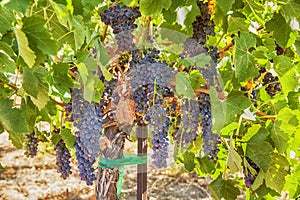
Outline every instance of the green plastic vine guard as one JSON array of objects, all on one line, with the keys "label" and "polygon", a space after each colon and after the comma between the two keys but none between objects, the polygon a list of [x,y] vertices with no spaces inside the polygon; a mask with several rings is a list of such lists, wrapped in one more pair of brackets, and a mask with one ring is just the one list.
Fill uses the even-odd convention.
[{"label": "green plastic vine guard", "polygon": [[115,168],[119,167],[121,168],[120,173],[118,184],[117,192],[118,196],[121,192],[123,179],[124,173],[124,166],[140,164],[144,164],[147,163],[147,155],[139,156],[135,154],[124,154],[124,158],[114,159],[99,158],[98,166],[101,168]]}]

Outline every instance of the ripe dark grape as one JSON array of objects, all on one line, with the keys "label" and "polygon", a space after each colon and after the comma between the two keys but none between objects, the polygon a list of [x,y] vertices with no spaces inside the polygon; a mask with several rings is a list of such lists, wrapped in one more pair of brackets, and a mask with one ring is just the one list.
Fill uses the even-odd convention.
[{"label": "ripe dark grape", "polygon": [[268,86],[265,89],[268,94],[272,97],[276,95],[276,93],[281,91],[281,85],[279,81],[279,79],[276,75],[275,78],[272,73],[268,72],[264,75],[263,82],[263,86]]},{"label": "ripe dark grape", "polygon": [[95,169],[94,170],[93,165],[95,162],[95,158],[91,157],[88,157],[85,152],[82,148],[82,142],[81,142],[79,137],[76,137],[76,140],[74,146],[76,150],[76,151],[75,155],[78,162],[79,175],[81,179],[81,180],[85,181],[87,185],[91,185],[94,183],[92,182],[96,180],[96,177],[94,173]]},{"label": "ripe dark grape", "polygon": [[25,150],[24,154],[28,157],[32,157],[36,156],[38,147],[38,139],[35,134],[35,131],[31,132],[33,133],[26,134],[25,141]]},{"label": "ripe dark grape", "polygon": [[255,173],[249,169],[245,166],[243,166],[244,178],[244,182],[246,186],[246,187],[250,188],[254,182],[260,170],[260,169],[250,158],[246,157],[246,159],[249,165],[254,169],[256,173]]},{"label": "ripe dark grape", "polygon": [[102,115],[99,115],[98,107],[95,103],[91,103],[83,99],[83,91],[79,89],[72,89],[72,95],[73,115],[74,121],[73,125],[75,126],[77,130],[75,135],[76,137],[76,141],[75,145],[76,151],[76,157],[78,162],[80,174],[82,180],[86,181],[87,184],[92,184],[94,179],[95,175],[89,173],[93,173],[94,170],[92,166],[98,156],[100,149],[99,143],[99,139],[102,133]]},{"label": "ripe dark grape", "polygon": [[151,121],[149,125],[153,130],[151,133],[152,147],[153,151],[152,158],[152,163],[158,168],[162,168],[167,166],[168,151],[169,144],[168,131],[170,125],[170,121],[168,117],[166,115],[166,111],[162,105],[156,104],[149,109],[147,113]]},{"label": "ripe dark grape", "polygon": [[190,99],[184,98],[181,107],[181,114],[182,128],[179,129],[175,137],[179,145],[187,147],[185,145],[189,144],[195,140],[198,134],[198,128],[200,124],[200,113],[199,102],[194,99]]},{"label": "ripe dark grape", "polygon": [[72,103],[68,103],[65,109],[66,115],[65,113],[66,117],[66,120],[70,122],[73,122],[74,120],[72,114]]},{"label": "ripe dark grape", "polygon": [[209,159],[214,161],[215,162],[217,161],[218,157],[217,155],[219,151],[218,144],[220,144],[220,139],[219,135],[212,132],[212,121],[211,108],[210,99],[209,95],[204,93],[200,93],[199,100],[200,108],[200,112],[202,116],[201,127],[202,125],[202,133],[203,145],[204,153],[206,156],[207,154]]},{"label": "ripe dark grape", "polygon": [[72,174],[70,163],[71,154],[70,153],[63,140],[62,139],[55,145],[54,149],[56,152],[56,164],[58,168],[58,172],[61,173],[61,177],[64,179],[65,179],[71,174]]},{"label": "ripe dark grape", "polygon": [[135,19],[141,16],[141,14],[138,9],[138,7],[130,7],[124,6],[120,7],[120,6],[121,5],[117,4],[107,9],[109,10],[104,10],[100,15],[102,21],[107,25],[111,25],[113,32],[116,36],[116,37],[118,44],[119,50],[124,51],[130,51],[136,48],[133,42],[133,37],[132,33],[133,29],[137,28],[137,25],[135,23]]},{"label": "ripe dark grape", "polygon": [[165,63],[155,62],[157,63],[145,64],[141,64],[136,66],[131,69],[128,75],[130,79],[130,84],[132,88],[132,91],[134,91],[140,87],[144,85],[155,83],[161,87],[167,87],[171,81],[174,77],[174,72],[172,68],[170,67]]}]

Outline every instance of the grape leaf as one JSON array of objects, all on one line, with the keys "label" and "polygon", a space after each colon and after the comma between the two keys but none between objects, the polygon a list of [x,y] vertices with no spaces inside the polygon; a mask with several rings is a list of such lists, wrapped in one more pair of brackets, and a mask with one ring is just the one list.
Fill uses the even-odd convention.
[{"label": "grape leaf", "polygon": [[300,102],[299,95],[300,97],[300,92],[289,92],[287,98],[288,96],[288,104],[291,109],[300,109]]},{"label": "grape leaf", "polygon": [[68,148],[73,148],[74,146],[75,141],[75,137],[72,133],[71,135],[71,130],[67,128],[65,128],[61,130],[61,135],[65,143]]},{"label": "grape leaf", "polygon": [[297,0],[282,0],[286,3],[284,5],[283,3],[281,10],[283,11],[284,15],[284,16],[287,20],[288,21],[289,21],[288,17],[294,17],[298,19],[299,22],[300,20],[300,15],[299,17],[300,9],[300,2]]},{"label": "grape leaf", "polygon": [[167,9],[171,6],[172,2],[171,0],[141,0],[140,3],[140,10],[143,15],[153,15],[161,12],[163,8]]},{"label": "grape leaf", "polygon": [[287,175],[286,168],[289,164],[285,157],[282,157],[284,156],[274,154],[272,157],[272,162],[268,170],[265,174],[265,180],[266,186],[278,192],[279,193],[281,193],[283,186],[284,188],[285,180],[285,176]]},{"label": "grape leaf", "polygon": [[289,39],[289,35],[292,30],[291,29],[291,28],[286,22],[284,18],[281,14],[282,13],[276,13],[271,20],[266,23],[266,27],[268,31],[273,32],[273,36],[280,47],[281,46],[282,48],[286,47],[287,43]]},{"label": "grape leaf", "polygon": [[225,14],[229,11],[230,11],[232,6],[235,1],[236,0],[216,0],[216,4],[219,6],[223,13],[225,13]]},{"label": "grape leaf", "polygon": [[97,6],[101,3],[103,3],[103,0],[81,0],[83,7],[83,8],[88,10],[91,11]]},{"label": "grape leaf", "polygon": [[80,16],[74,16],[73,19],[73,30],[75,45],[76,50],[80,48],[83,44],[85,41],[86,35],[86,31],[83,25],[82,17]]},{"label": "grape leaf", "polygon": [[178,72],[175,77],[176,81],[176,92],[178,95],[182,95],[186,97],[191,98],[195,96],[195,94],[190,82],[186,74],[182,72]]},{"label": "grape leaf", "polygon": [[246,23],[246,19],[238,17],[230,17],[229,19],[228,26],[228,30],[226,30],[230,33],[234,33],[238,31],[243,31],[241,32],[245,31],[245,33],[248,29],[248,24]]},{"label": "grape leaf", "polygon": [[8,99],[0,99],[0,122],[1,126],[9,133],[10,140],[11,139],[13,144],[18,148],[22,148],[22,133],[26,133],[28,131],[27,127],[28,127],[24,114],[20,109],[14,108],[13,107],[13,101]]},{"label": "grape leaf", "polygon": [[216,89],[212,87],[211,86],[210,91],[211,107],[212,111],[213,125],[213,130],[217,132],[217,133],[221,133],[220,132],[224,126],[226,124],[230,123],[235,116],[235,115],[239,114],[245,109],[251,105],[250,101],[239,91],[234,90],[228,94],[227,98],[223,100],[219,99],[218,96]]},{"label": "grape leaf", "polygon": [[195,154],[189,151],[185,151],[187,152],[184,152],[183,156],[184,160],[184,166],[186,170],[190,172],[194,170],[195,166],[194,160],[195,156]]},{"label": "grape leaf", "polygon": [[293,64],[290,58],[286,56],[277,56],[272,60],[274,60],[275,70],[278,75],[280,81],[282,86],[282,90],[286,96],[287,96],[289,92],[294,90],[298,84],[297,72],[296,67],[300,66],[299,62],[297,65],[297,66]]},{"label": "grape leaf", "polygon": [[9,73],[7,72],[13,73],[15,72],[15,68],[16,64],[12,58],[8,55],[1,52],[1,48],[0,51],[0,72],[4,72]]},{"label": "grape leaf", "polygon": [[43,18],[35,16],[31,16],[33,17],[27,17],[23,18],[23,27],[22,29],[26,35],[30,44],[35,46],[41,51],[45,54],[50,55],[55,55],[57,52],[57,48],[56,43],[55,41],[51,39],[51,34],[50,36],[49,31],[43,26],[47,23],[46,22]]},{"label": "grape leaf", "polygon": [[30,99],[29,97],[27,98],[23,98],[22,101],[21,108],[20,108],[23,113],[24,113],[26,120],[28,124],[28,132],[32,132],[36,123],[36,119],[38,115],[38,110],[37,108]]},{"label": "grape leaf", "polygon": [[23,59],[26,64],[30,67],[32,67],[35,63],[36,56],[34,52],[34,51],[31,50],[29,46],[28,40],[24,32],[22,32],[22,30],[15,28],[14,32],[15,32],[16,37],[18,45],[19,54]]},{"label": "grape leaf", "polygon": [[237,122],[233,122],[231,123],[223,128],[222,127],[221,134],[224,135],[228,136],[232,135],[232,131],[236,130],[239,126]]},{"label": "grape leaf", "polygon": [[32,1],[33,0],[21,0],[23,1],[17,0],[11,0],[6,4],[5,5],[5,6],[12,9],[20,12],[24,14],[25,14],[26,11]]},{"label": "grape leaf", "polygon": [[238,172],[242,172],[242,159],[235,149],[234,147],[234,143],[232,138],[230,138],[230,147],[228,157],[226,163],[229,168],[232,174],[233,173]]},{"label": "grape leaf", "polygon": [[246,147],[246,151],[245,155],[255,162],[256,165],[259,166],[262,170],[267,171],[272,161],[271,156],[273,149],[272,147],[268,142],[264,141],[269,134],[268,130],[264,128],[260,128],[260,129],[248,142]]},{"label": "grape leaf", "polygon": [[0,14],[1,12],[0,18],[1,24],[0,29],[0,33],[3,34],[7,32],[8,30],[12,29],[12,24],[15,20],[14,14],[8,9],[4,7],[0,6]]},{"label": "grape leaf", "polygon": [[23,74],[22,79],[23,77],[23,82],[22,86],[26,93],[36,98],[38,98],[37,97],[39,90],[39,81],[37,77],[32,73],[35,71],[30,68],[24,68],[23,70]]},{"label": "grape leaf", "polygon": [[214,23],[222,28],[224,32],[227,32],[228,26],[228,18],[227,13],[225,13],[223,12],[218,4],[216,4],[216,6],[214,8],[215,13],[214,16]]},{"label": "grape leaf", "polygon": [[31,97],[32,102],[36,105],[39,110],[42,110],[47,104],[49,100],[48,91],[46,88],[40,87],[39,86],[39,91],[37,95],[37,98],[36,98],[32,96]]},{"label": "grape leaf", "polygon": [[271,132],[271,137],[275,145],[275,146],[280,153],[284,153],[288,146],[288,142],[290,138],[290,137],[296,130],[299,125],[299,121],[297,120],[297,116],[295,116],[293,111],[289,108],[285,107],[286,108],[281,109],[278,114],[275,121],[273,129]]},{"label": "grape leaf", "polygon": [[66,93],[69,92],[69,88],[72,88],[73,86],[73,81],[69,75],[68,76],[69,65],[65,63],[60,63],[52,65],[53,73],[49,78],[53,78],[52,79],[54,86],[59,92],[62,96]]},{"label": "grape leaf", "polygon": [[257,76],[258,72],[255,63],[254,57],[248,50],[249,48],[254,47],[255,47],[256,43],[256,39],[255,38],[251,33],[241,32],[240,37],[236,37],[235,40],[236,46],[235,44],[234,53],[234,64],[236,69],[235,74],[239,81],[247,81]]},{"label": "grape leaf", "polygon": [[209,188],[212,194],[213,198],[217,200],[221,200],[222,198],[228,200],[235,200],[236,198],[240,193],[239,188],[238,190],[235,186],[236,183],[234,181],[230,180],[223,180],[221,174],[218,178],[208,185]]},{"label": "grape leaf", "polygon": [[197,66],[198,68],[202,68],[206,66],[205,65],[209,64],[209,63],[211,59],[211,57],[210,56],[205,54],[206,53],[202,53],[198,55],[193,57],[188,58],[184,58],[184,60],[188,62],[188,65]]}]

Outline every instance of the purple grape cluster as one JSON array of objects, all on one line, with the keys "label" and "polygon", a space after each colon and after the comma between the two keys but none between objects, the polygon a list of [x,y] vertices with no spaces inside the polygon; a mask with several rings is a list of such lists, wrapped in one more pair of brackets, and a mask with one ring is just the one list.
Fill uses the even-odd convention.
[{"label": "purple grape cluster", "polygon": [[65,179],[71,174],[72,174],[70,163],[71,154],[70,153],[63,140],[62,139],[55,145],[54,149],[56,152],[56,164],[58,168],[58,172],[61,173],[61,177],[64,179]]},{"label": "purple grape cluster", "polygon": [[151,121],[149,125],[153,129],[151,133],[151,137],[153,153],[151,157],[153,158],[152,163],[158,168],[163,168],[167,166],[168,151],[169,144],[168,131],[170,125],[170,121],[167,115],[166,111],[162,105],[158,104],[154,105],[148,110],[146,115],[149,116],[150,120]]},{"label": "purple grape cluster", "polygon": [[38,147],[38,139],[35,135],[35,131],[31,132],[33,133],[26,134],[25,143],[25,150],[24,154],[28,157],[32,157],[36,156]]},{"label": "purple grape cluster", "polygon": [[66,106],[65,111],[66,120],[70,122],[73,122],[74,120],[72,114],[72,103],[68,103]]},{"label": "purple grape cluster", "polygon": [[207,155],[209,159],[215,162],[219,159],[217,155],[219,151],[218,144],[220,144],[220,139],[219,135],[212,132],[212,121],[211,108],[210,99],[209,95],[204,93],[200,93],[199,97],[200,113],[202,117],[201,125],[202,129],[202,133],[203,145],[204,154]]},{"label": "purple grape cluster", "polygon": [[187,144],[194,142],[198,134],[198,128],[200,124],[200,111],[199,104],[198,100],[194,99],[192,99],[184,98],[182,102],[181,109],[181,120],[182,126],[177,132],[175,136],[177,143],[183,147],[187,147]]},{"label": "purple grape cluster", "polygon": [[260,170],[260,169],[250,158],[246,157],[246,159],[248,163],[256,172],[254,175],[253,172],[244,166],[243,165],[244,178],[244,182],[246,186],[246,187],[250,188],[254,182]]},{"label": "purple grape cluster", "polygon": [[[265,88],[265,90],[269,96],[273,97],[274,96],[279,92],[282,90],[281,85],[277,76],[273,76],[273,74],[269,72],[268,71],[264,76],[262,82],[263,86],[267,86]],[[261,68],[259,72],[261,74],[266,72],[266,69],[265,68]]]},{"label": "purple grape cluster", "polygon": [[174,72],[172,68],[167,65],[167,63],[154,62],[156,63],[147,64],[143,64],[137,65],[131,69],[128,75],[130,79],[130,84],[132,88],[133,91],[137,90],[139,87],[145,85],[155,83],[161,87],[168,87],[169,84],[174,77]]},{"label": "purple grape cluster", "polygon": [[204,2],[199,0],[197,3],[198,6],[200,10],[201,15],[197,16],[196,15],[196,20],[192,23],[193,29],[193,35],[192,37],[196,39],[199,44],[204,45],[205,45],[207,35],[210,35],[215,36],[214,27],[215,26],[213,20],[211,20],[211,15],[210,15],[207,1],[205,4]]},{"label": "purple grape cluster", "polygon": [[89,185],[91,185],[95,179],[94,170],[92,166],[98,156],[100,149],[99,143],[99,139],[102,133],[102,115],[100,115],[96,104],[84,100],[83,95],[83,91],[80,89],[72,89],[72,95],[73,115],[74,121],[73,125],[77,130],[75,135],[76,137],[76,141],[74,146],[76,150],[76,156],[81,179],[85,181]]},{"label": "purple grape cluster", "polygon": [[133,42],[133,37],[132,33],[133,29],[137,28],[137,25],[135,23],[135,19],[141,16],[141,14],[139,11],[138,7],[130,7],[124,6],[120,7],[120,6],[121,5],[117,4],[107,9],[109,10],[104,10],[100,15],[102,21],[107,25],[111,25],[114,34],[116,34],[116,38],[118,42],[118,46],[121,51],[130,51],[136,48]]}]

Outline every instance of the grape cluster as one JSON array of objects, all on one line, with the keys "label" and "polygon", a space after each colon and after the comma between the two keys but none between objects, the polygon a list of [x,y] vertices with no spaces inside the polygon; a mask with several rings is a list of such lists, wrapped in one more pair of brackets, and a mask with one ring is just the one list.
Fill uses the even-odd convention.
[{"label": "grape cluster", "polygon": [[244,166],[243,165],[244,178],[244,182],[246,186],[246,187],[250,188],[254,182],[256,178],[258,173],[259,173],[260,169],[250,158],[246,157],[246,159],[249,165],[254,169],[256,173],[254,175],[253,172]]},{"label": "grape cluster", "polygon": [[[262,82],[263,86],[266,86],[265,91],[272,97],[276,95],[276,93],[281,91],[281,85],[277,76],[274,77],[271,72],[268,72],[264,75]],[[261,68],[259,72],[261,74],[266,72],[266,69],[265,68]]]},{"label": "grape cluster", "polygon": [[206,37],[207,35],[211,35],[213,36],[215,35],[214,28],[214,23],[211,19],[211,15],[210,15],[207,2],[205,3],[202,1],[198,1],[197,4],[200,10],[201,15],[197,16],[196,15],[196,20],[192,23],[193,29],[193,35],[192,37],[196,39],[199,44],[204,45],[205,45],[206,41]]},{"label": "grape cluster", "polygon": [[218,158],[217,153],[218,155],[219,150],[217,145],[220,144],[220,139],[219,135],[212,132],[212,121],[211,108],[210,99],[209,95],[204,93],[200,93],[199,97],[200,111],[202,118],[201,124],[202,130],[203,147],[205,156],[206,155],[208,155],[208,158],[213,161],[216,162]]},{"label": "grape cluster", "polygon": [[114,34],[116,34],[116,38],[118,42],[118,46],[121,51],[130,51],[134,49],[135,47],[133,41],[133,37],[131,33],[137,26],[135,23],[135,19],[141,16],[141,14],[139,11],[138,7],[130,7],[124,6],[120,7],[120,6],[121,5],[117,4],[107,9],[109,10],[104,10],[100,15],[102,21],[107,25],[111,25]]},{"label": "grape cluster", "polygon": [[168,67],[167,63],[155,62],[156,63],[146,64],[141,64],[137,65],[131,69],[128,75],[130,79],[130,84],[133,91],[137,89],[141,86],[146,85],[151,83],[155,83],[161,87],[167,87],[171,81],[174,77],[174,72],[172,68]]},{"label": "grape cluster", "polygon": [[25,150],[24,154],[28,157],[32,157],[36,156],[38,147],[38,139],[35,134],[35,131],[31,132],[33,133],[26,134],[25,143]]},{"label": "grape cluster", "polygon": [[99,112],[95,103],[91,103],[83,99],[83,91],[79,89],[72,89],[72,98],[74,125],[77,129],[75,136],[76,136],[76,141],[75,145],[76,153],[76,157],[78,162],[80,174],[81,179],[85,181],[88,185],[92,183],[96,175],[92,174],[94,170],[92,166],[100,151],[99,141],[102,131],[102,117]]},{"label": "grape cluster", "polygon": [[168,134],[168,130],[170,125],[170,121],[168,117],[166,115],[166,111],[162,105],[157,104],[153,106],[148,110],[146,115],[151,119],[150,126],[153,130],[151,133],[152,147],[153,151],[152,158],[152,163],[158,168],[162,168],[167,166],[168,151],[169,143]]},{"label": "grape cluster", "polygon": [[58,172],[61,173],[62,178],[65,179],[71,174],[72,174],[70,163],[71,154],[70,153],[63,140],[62,139],[55,145],[54,149],[56,152],[56,164],[58,168]]},{"label": "grape cluster", "polygon": [[190,99],[184,98],[181,107],[181,116],[182,128],[179,129],[176,135],[176,140],[181,146],[185,146],[195,140],[198,134],[198,129],[200,122],[200,111],[199,102],[194,99]]},{"label": "grape cluster", "polygon": [[93,169],[93,165],[95,162],[95,158],[91,157],[88,157],[85,152],[84,148],[82,145],[82,143],[79,137],[76,137],[76,140],[74,146],[76,150],[76,151],[75,155],[78,162],[79,175],[81,178],[81,180],[85,181],[87,185],[92,185],[94,180],[96,180],[96,177],[94,173],[95,169],[94,167]]},{"label": "grape cluster", "polygon": [[66,106],[65,111],[66,120],[70,122],[73,122],[74,120],[72,114],[72,103],[68,103]]}]

